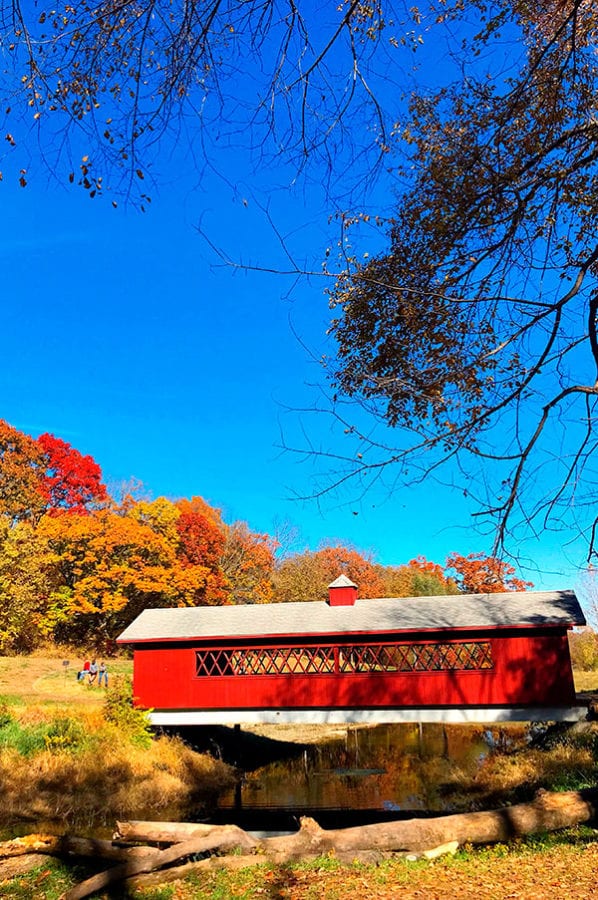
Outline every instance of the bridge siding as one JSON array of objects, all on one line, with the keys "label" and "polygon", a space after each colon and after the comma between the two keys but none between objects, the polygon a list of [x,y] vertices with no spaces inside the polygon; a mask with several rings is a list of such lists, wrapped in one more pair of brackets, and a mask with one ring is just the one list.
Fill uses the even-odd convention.
[{"label": "bridge siding", "polygon": [[[195,677],[195,650],[221,645],[222,641],[194,641],[158,646],[152,643],[136,644],[134,652],[134,692],[138,705],[158,710],[217,709],[343,708],[509,706],[570,706],[576,702],[566,628],[556,627],[536,631],[528,627],[507,635],[494,631],[452,631],[444,640],[487,640],[492,644],[494,668],[482,670],[421,672],[218,676]],[[396,636],[399,643],[431,641],[429,633]],[[234,642],[235,647],[260,648],[260,635],[250,641]],[[283,643],[303,646],[302,635],[295,635],[295,639]],[[325,644],[333,646],[336,637],[328,634]],[[337,636],[338,644],[347,642],[345,636]],[[376,642],[376,634],[367,636],[372,643]]]}]

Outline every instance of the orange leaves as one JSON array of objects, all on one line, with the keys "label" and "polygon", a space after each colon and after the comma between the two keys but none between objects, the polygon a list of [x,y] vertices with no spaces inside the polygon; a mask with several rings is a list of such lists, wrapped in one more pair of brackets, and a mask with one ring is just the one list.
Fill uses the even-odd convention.
[{"label": "orange leaves", "polygon": [[485,555],[481,553],[464,556],[453,552],[447,559],[447,567],[454,570],[460,590],[469,593],[497,593],[511,591],[524,591],[534,586],[531,582],[515,577],[515,568],[506,562]]},{"label": "orange leaves", "polygon": [[0,419],[0,513],[15,521],[35,520],[43,511],[45,504],[42,487],[42,479],[45,461],[43,451],[31,437],[16,429],[4,421]]},{"label": "orange leaves", "polygon": [[[181,512],[176,524],[179,536],[182,565],[187,564],[191,565],[200,563],[213,567],[218,566],[225,542],[224,527],[217,520],[201,511],[192,507],[192,501],[182,501],[179,505]],[[202,498],[193,498],[197,500]]]},{"label": "orange leaves", "polygon": [[84,629],[114,633],[147,605],[168,605],[170,598],[172,569],[175,563],[175,553],[165,540],[150,528],[126,516],[103,510],[92,515],[44,516],[39,525],[39,531],[56,554],[65,587],[70,589],[66,611],[69,617],[92,616],[98,621],[78,624]]},{"label": "orange leaves", "polygon": [[385,586],[378,567],[365,555],[354,549],[337,544],[314,552],[309,550],[281,561],[275,573],[275,600],[292,601],[326,600],[327,596],[327,586],[342,572],[358,585],[358,593],[360,598],[383,597],[385,592]]},{"label": "orange leaves", "polygon": [[236,522],[226,528],[226,539],[220,564],[228,580],[233,601],[239,603],[266,603],[274,600],[272,580],[274,567],[274,553],[277,545],[269,535],[253,533],[245,522]]},{"label": "orange leaves", "polygon": [[381,571],[385,583],[386,595],[396,597],[445,595],[458,593],[458,587],[454,580],[448,576],[439,564],[429,561],[425,557],[420,555],[405,565],[394,567],[384,567]]}]

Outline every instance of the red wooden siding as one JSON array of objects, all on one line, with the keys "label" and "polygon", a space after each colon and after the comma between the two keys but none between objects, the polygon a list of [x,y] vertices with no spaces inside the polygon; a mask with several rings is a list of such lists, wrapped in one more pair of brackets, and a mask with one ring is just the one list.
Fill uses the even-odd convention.
[{"label": "red wooden siding", "polygon": [[316,645],[303,647],[299,639],[292,645],[259,647],[255,644],[191,643],[171,645],[136,645],[134,665],[134,692],[139,705],[157,710],[334,708],[508,706],[568,706],[576,702],[566,632],[565,628],[552,628],[539,633],[522,632],[498,637],[495,633],[444,637],[417,634],[410,641],[403,635],[388,649],[375,634],[355,636],[352,649],[330,636]]}]

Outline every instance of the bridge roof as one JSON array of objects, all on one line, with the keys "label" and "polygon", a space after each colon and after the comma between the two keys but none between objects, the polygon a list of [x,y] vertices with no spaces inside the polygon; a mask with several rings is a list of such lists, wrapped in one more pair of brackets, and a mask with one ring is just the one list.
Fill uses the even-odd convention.
[{"label": "bridge roof", "polygon": [[566,590],[547,592],[518,592],[425,597],[358,599],[353,606],[331,606],[325,601],[144,610],[118,638],[118,642],[129,643],[219,638],[245,638],[308,635],[393,633],[523,627],[563,627],[587,624],[574,592]]}]

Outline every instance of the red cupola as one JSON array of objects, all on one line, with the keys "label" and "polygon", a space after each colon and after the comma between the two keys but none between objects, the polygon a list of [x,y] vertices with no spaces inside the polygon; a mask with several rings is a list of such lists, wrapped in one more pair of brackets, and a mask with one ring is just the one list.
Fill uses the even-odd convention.
[{"label": "red cupola", "polygon": [[346,575],[342,574],[328,586],[329,595],[328,600],[329,606],[353,606],[357,599],[357,587]]}]

